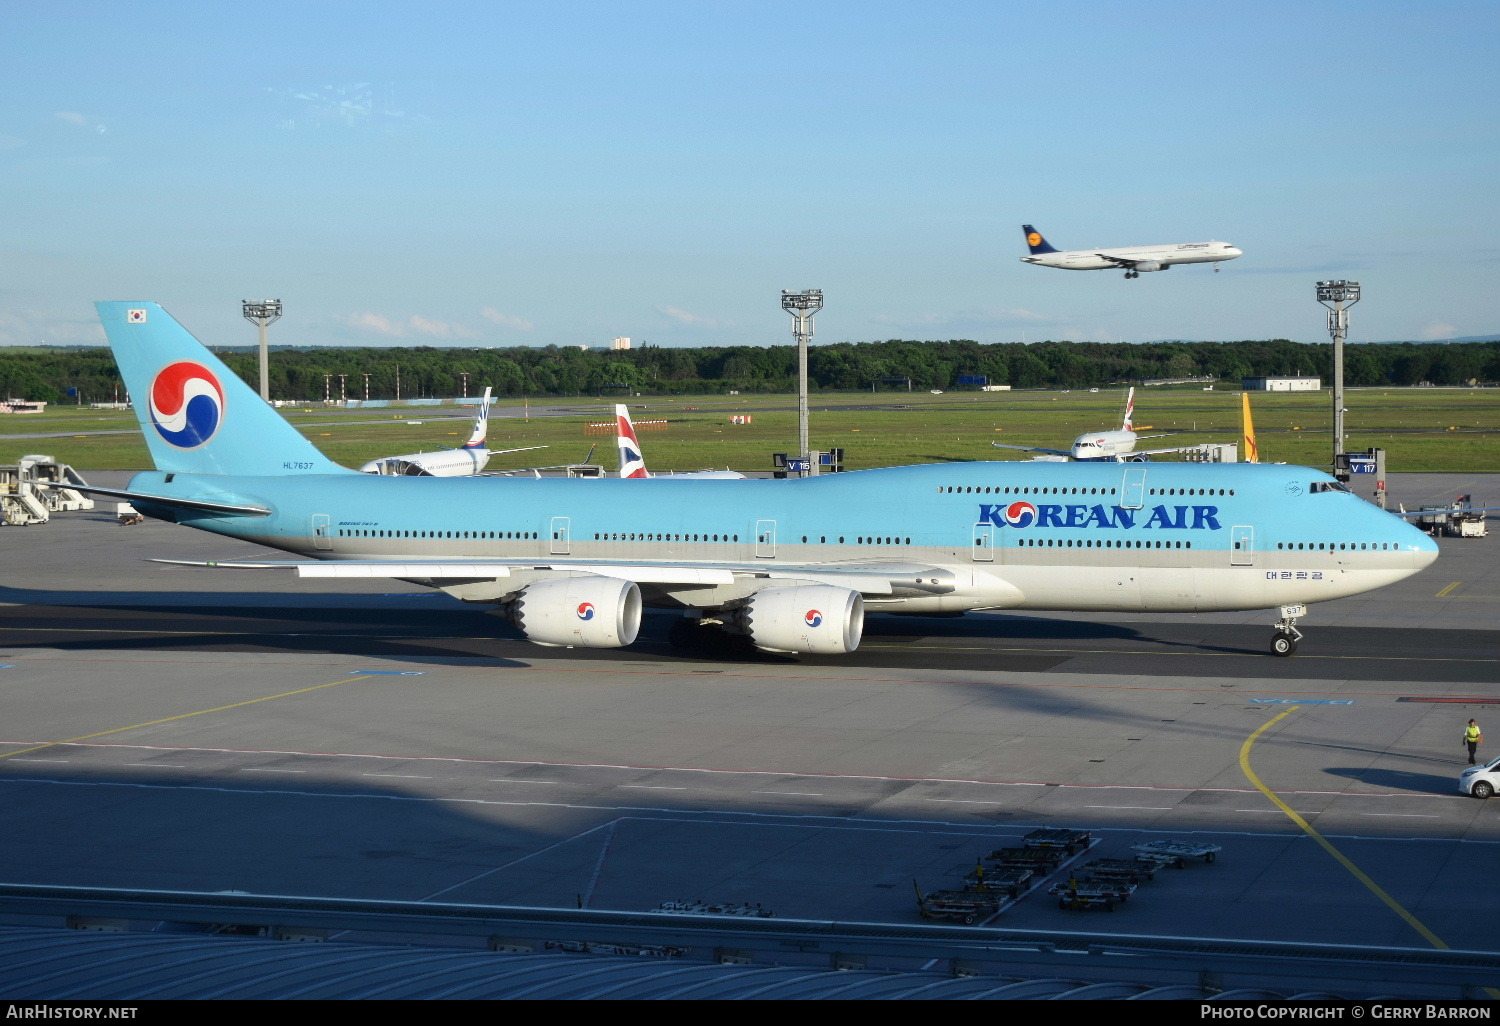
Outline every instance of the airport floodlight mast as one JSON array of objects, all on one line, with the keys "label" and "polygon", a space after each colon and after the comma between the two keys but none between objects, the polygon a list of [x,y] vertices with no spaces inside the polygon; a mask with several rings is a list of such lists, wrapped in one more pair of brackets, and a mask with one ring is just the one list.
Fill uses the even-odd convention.
[{"label": "airport floodlight mast", "polygon": [[809,442],[808,366],[808,348],[813,332],[813,317],[823,307],[822,289],[810,289],[797,292],[782,289],[781,306],[793,317],[793,332],[798,348],[799,400],[799,457],[807,463],[809,473],[816,472],[811,464]]},{"label": "airport floodlight mast", "polygon": [[1333,444],[1335,476],[1347,482],[1348,470],[1340,471],[1338,464],[1345,448],[1344,413],[1344,371],[1343,348],[1348,331],[1349,315],[1347,307],[1354,305],[1361,297],[1360,283],[1356,281],[1328,280],[1316,282],[1316,300],[1329,310],[1327,322],[1334,349],[1333,380]]},{"label": "airport floodlight mast", "polygon": [[242,300],[242,310],[244,318],[258,325],[259,333],[259,367],[260,395],[264,400],[269,401],[268,375],[268,357],[267,326],[282,317],[282,302],[278,299],[267,299],[259,301]]}]

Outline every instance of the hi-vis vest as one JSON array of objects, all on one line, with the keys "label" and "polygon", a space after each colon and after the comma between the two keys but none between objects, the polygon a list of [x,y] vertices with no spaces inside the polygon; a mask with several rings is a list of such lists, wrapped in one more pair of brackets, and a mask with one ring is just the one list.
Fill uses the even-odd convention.
[{"label": "hi-vis vest", "polygon": [[1481,736],[1481,729],[1476,725],[1471,725],[1466,727],[1465,732],[1465,740],[1470,743],[1478,742]]}]

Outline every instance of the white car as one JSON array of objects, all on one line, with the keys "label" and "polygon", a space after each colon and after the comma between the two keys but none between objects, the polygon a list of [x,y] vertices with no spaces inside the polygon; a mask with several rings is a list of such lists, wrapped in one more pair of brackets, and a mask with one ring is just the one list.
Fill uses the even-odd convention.
[{"label": "white car", "polygon": [[1489,798],[1500,789],[1500,756],[1487,762],[1464,769],[1459,778],[1459,791],[1464,794],[1483,799]]}]

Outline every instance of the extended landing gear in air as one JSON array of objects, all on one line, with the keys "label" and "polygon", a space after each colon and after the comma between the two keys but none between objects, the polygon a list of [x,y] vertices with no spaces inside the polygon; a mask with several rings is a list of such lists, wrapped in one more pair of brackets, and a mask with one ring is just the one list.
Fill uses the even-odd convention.
[{"label": "extended landing gear in air", "polygon": [[1306,606],[1301,604],[1280,606],[1281,618],[1276,622],[1270,648],[1273,655],[1285,657],[1294,654],[1303,635],[1296,627],[1296,622],[1299,617],[1306,615]]},{"label": "extended landing gear in air", "polygon": [[1127,279],[1136,278],[1139,276],[1139,272],[1132,271],[1128,271],[1123,275]]}]

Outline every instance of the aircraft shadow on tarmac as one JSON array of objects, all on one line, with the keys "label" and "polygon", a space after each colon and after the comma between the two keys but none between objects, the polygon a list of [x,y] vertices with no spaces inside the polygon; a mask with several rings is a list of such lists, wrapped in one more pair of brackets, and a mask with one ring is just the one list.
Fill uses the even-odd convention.
[{"label": "aircraft shadow on tarmac", "polygon": [[[1417,794],[1446,795],[1458,796],[1457,786],[1458,770],[1447,776],[1430,773],[1371,767],[1328,767],[1323,771],[1331,776],[1342,778],[1371,787],[1396,789]],[[1431,762],[1439,760],[1427,757]],[[1456,767],[1459,760],[1454,760]]]}]

